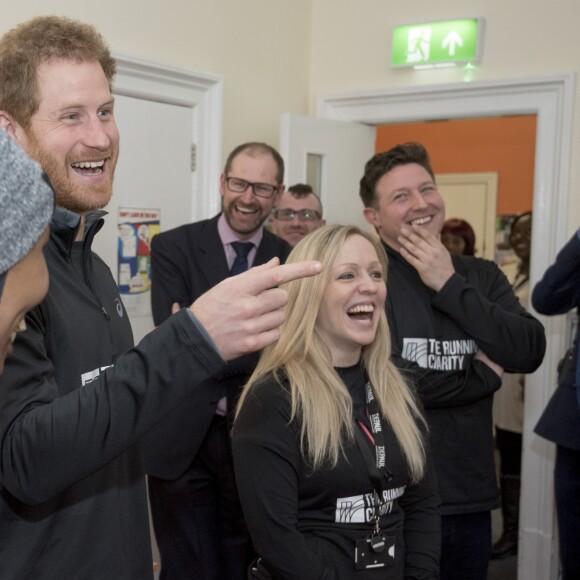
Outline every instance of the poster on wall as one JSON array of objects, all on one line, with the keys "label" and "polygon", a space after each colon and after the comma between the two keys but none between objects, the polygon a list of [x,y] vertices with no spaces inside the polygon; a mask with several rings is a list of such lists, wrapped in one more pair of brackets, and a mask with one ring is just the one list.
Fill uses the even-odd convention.
[{"label": "poster on wall", "polygon": [[151,240],[160,230],[160,209],[132,208],[119,208],[118,219],[118,285],[122,300],[130,316],[151,316],[150,296],[151,280]]}]

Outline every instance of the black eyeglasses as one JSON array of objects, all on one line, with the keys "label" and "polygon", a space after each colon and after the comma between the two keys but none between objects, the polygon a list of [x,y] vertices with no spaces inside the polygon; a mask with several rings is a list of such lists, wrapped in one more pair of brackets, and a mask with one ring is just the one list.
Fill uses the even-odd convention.
[{"label": "black eyeglasses", "polygon": [[291,209],[277,209],[272,211],[272,215],[275,219],[279,219],[285,221],[289,221],[293,220],[297,215],[300,221],[313,221],[321,219],[321,215],[317,210],[304,209],[295,211]]},{"label": "black eyeglasses", "polygon": [[251,186],[254,195],[265,198],[271,198],[278,189],[280,187],[264,183],[254,183],[235,177],[227,177],[225,180],[229,190],[236,193],[244,193]]}]

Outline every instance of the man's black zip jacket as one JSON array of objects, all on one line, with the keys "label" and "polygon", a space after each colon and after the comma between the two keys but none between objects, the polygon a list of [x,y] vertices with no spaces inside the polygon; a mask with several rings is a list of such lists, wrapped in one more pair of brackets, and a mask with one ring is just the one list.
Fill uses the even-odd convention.
[{"label": "man's black zip jacket", "polygon": [[27,330],[18,337],[0,380],[0,577],[4,580],[53,580],[74,579],[141,580],[153,577],[144,471],[139,439],[190,392],[192,375],[202,381],[221,369],[224,363],[196,328],[187,312],[181,311],[149,335],[135,348],[128,318],[109,268],[91,249],[92,238],[102,225],[101,212],[87,217],[86,232],[83,242],[74,242],[80,216],[58,208],[53,221],[51,238],[45,249],[51,284],[46,299],[26,316]]}]

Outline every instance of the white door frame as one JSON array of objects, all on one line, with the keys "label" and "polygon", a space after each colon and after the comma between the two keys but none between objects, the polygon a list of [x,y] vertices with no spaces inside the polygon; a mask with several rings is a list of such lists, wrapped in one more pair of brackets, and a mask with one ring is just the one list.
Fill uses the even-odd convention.
[{"label": "white door frame", "polygon": [[[534,183],[534,203],[531,278],[532,286],[551,263],[557,251],[567,240],[566,230],[569,195],[569,177],[572,122],[574,74],[554,76],[442,85],[419,86],[385,90],[323,95],[317,97],[317,117],[376,125],[380,124],[523,114],[537,114],[537,126]],[[522,497],[521,506],[518,578],[529,580],[555,579],[557,574],[557,551],[555,547],[555,516],[553,502],[553,446],[535,435],[532,430],[555,387],[557,362],[564,350],[564,318],[542,318],[545,327],[548,346],[544,363],[526,382]]]},{"label": "white door frame", "polygon": [[113,93],[121,95],[187,107],[193,109],[193,139],[196,146],[196,171],[192,172],[192,210],[191,221],[197,221],[214,215],[219,208],[219,199],[216,194],[221,172],[221,162],[223,103],[223,78],[219,75],[195,72],[166,65],[159,64],[124,55],[115,54],[117,65],[117,72],[113,85]]}]

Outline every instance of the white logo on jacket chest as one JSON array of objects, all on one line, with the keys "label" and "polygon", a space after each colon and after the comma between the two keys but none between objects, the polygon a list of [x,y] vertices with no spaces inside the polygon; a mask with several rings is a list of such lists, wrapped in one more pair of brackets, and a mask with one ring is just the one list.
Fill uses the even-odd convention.
[{"label": "white logo on jacket chest", "polygon": [[477,351],[477,347],[474,341],[469,339],[442,340],[422,338],[404,338],[403,343],[402,357],[407,360],[417,363],[420,367],[438,370],[443,370],[450,371],[463,369],[466,365],[466,355],[471,355]]},{"label": "white logo on jacket chest", "polygon": [[375,512],[375,508],[380,516],[391,513],[393,509],[393,501],[402,496],[405,490],[405,486],[384,490],[377,496],[379,503],[377,506],[373,494],[368,494],[358,495],[342,498],[337,498],[336,502],[335,523],[369,523],[374,522]]},{"label": "white logo on jacket chest", "polygon": [[119,298],[115,298],[115,304],[117,313],[120,318],[122,318],[124,315],[124,311],[123,306],[120,299]]}]

